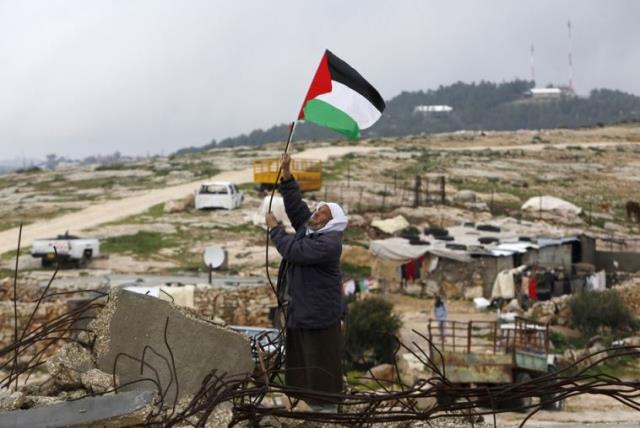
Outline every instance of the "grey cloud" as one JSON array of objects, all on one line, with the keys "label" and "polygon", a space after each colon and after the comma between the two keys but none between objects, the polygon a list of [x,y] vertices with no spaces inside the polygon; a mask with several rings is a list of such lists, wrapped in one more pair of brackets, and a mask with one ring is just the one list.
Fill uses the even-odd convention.
[{"label": "grey cloud", "polygon": [[184,147],[203,143],[293,119],[324,48],[329,48],[356,67],[389,99],[403,90],[427,89],[457,81],[504,80],[529,77],[529,45],[535,43],[537,83],[567,83],[567,19],[573,20],[575,85],[580,94],[601,86],[640,93],[638,74],[640,29],[635,22],[640,14],[640,3],[633,1],[461,1],[322,1],[235,2],[194,0],[188,2],[143,0],[125,2],[101,1],[0,1],[0,158],[42,156],[50,152],[76,157],[119,150],[125,154],[166,153]]}]

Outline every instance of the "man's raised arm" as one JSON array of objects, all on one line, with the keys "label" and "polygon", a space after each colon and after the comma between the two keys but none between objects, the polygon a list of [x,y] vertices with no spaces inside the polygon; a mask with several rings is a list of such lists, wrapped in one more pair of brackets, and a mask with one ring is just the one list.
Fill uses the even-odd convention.
[{"label": "man's raised arm", "polygon": [[278,186],[283,197],[286,213],[292,225],[296,231],[301,227],[303,227],[311,216],[311,212],[306,204],[302,200],[302,195],[298,184],[292,176],[290,167],[291,159],[288,154],[284,154],[281,161],[282,175],[282,180]]}]

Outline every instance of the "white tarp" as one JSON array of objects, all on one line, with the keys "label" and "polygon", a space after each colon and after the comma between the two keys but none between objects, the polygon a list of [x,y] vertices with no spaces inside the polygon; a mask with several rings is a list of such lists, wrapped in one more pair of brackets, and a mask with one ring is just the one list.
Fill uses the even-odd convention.
[{"label": "white tarp", "polygon": [[194,301],[195,285],[186,285],[182,286],[160,286],[161,292],[159,298],[163,300],[172,301],[175,305],[182,306],[187,306],[185,307],[195,308],[195,299]]},{"label": "white tarp", "polygon": [[[286,214],[283,199],[281,196],[274,196],[271,209],[277,220],[283,223],[288,231],[292,231],[293,229],[291,223]],[[257,211],[252,217],[252,222],[254,225],[262,227],[266,229],[265,218],[268,211],[270,196],[266,196],[261,203],[261,204]]]},{"label": "white tarp", "polygon": [[528,267],[525,264],[518,267],[502,271],[498,273],[494,282],[491,294],[492,299],[498,298],[511,299],[515,297],[515,286],[514,275],[523,271]]},{"label": "white tarp", "polygon": [[401,238],[390,238],[388,239],[370,241],[370,251],[374,256],[390,260],[399,261],[407,261],[421,257],[423,255],[429,251],[429,246],[417,245],[411,245],[407,239]]},{"label": "white tarp", "polygon": [[388,234],[392,234],[406,228],[410,225],[409,223],[401,214],[393,218],[382,220],[373,220],[370,225]]},{"label": "white tarp", "polygon": [[551,196],[542,196],[540,197],[532,197],[523,204],[521,208],[524,211],[547,211],[565,215],[579,215],[583,209],[569,202],[559,198]]},{"label": "white tarp", "polygon": [[148,295],[154,297],[159,298],[160,294],[160,286],[127,286],[123,288],[128,291],[134,292],[140,294]]},{"label": "white tarp", "polygon": [[195,286],[193,285],[187,285],[183,286],[128,286],[124,288],[126,290],[158,298],[162,300],[170,301],[179,306],[184,306],[192,308],[195,308],[194,296]]}]

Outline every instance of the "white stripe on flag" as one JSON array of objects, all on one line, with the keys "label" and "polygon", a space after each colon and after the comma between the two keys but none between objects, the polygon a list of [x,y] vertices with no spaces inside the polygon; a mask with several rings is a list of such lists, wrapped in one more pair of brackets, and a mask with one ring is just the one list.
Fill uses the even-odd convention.
[{"label": "white stripe on flag", "polygon": [[332,81],[332,91],[329,93],[325,93],[314,98],[323,101],[341,110],[352,118],[358,125],[361,131],[373,125],[381,116],[381,112],[362,95],[345,85],[336,81]]}]

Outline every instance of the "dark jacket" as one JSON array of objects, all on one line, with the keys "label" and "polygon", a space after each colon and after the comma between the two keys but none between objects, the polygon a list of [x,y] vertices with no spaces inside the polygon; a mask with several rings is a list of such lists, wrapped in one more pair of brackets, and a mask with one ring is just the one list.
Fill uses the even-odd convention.
[{"label": "dark jacket", "polygon": [[[287,215],[296,231],[293,235],[286,234],[284,227],[280,225],[271,230],[270,235],[272,241],[283,258],[278,275],[278,290],[280,295],[286,294],[288,303],[287,327],[294,328],[323,329],[338,323],[342,313],[340,258],[342,249],[342,232],[335,232],[306,234],[306,224],[312,213],[302,200],[302,196],[297,182],[292,179],[280,183],[279,188],[282,194]],[[286,293],[281,289],[286,285]]]}]

